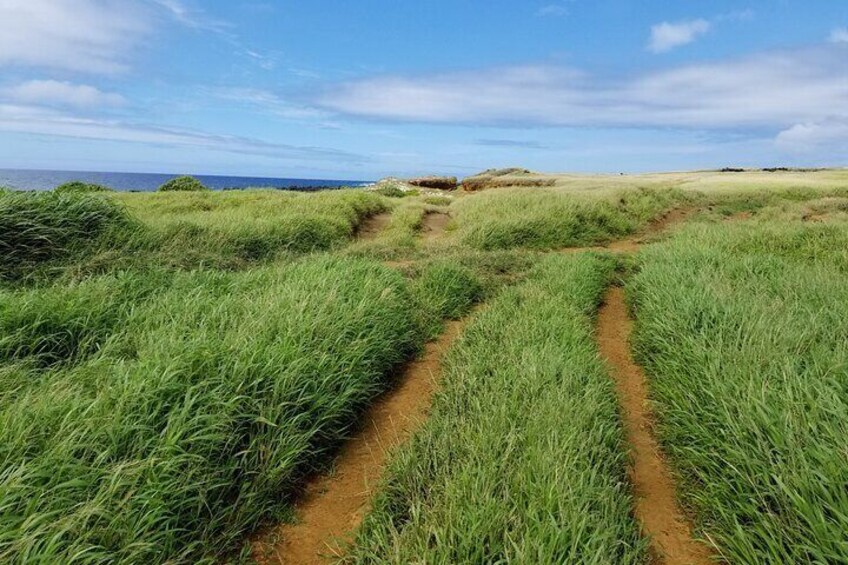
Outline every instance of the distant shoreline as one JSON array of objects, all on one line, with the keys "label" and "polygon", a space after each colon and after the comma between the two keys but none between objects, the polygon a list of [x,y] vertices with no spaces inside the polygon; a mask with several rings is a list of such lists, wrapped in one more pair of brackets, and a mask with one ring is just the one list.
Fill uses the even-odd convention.
[{"label": "distant shoreline", "polygon": [[[50,190],[63,183],[77,180],[89,183],[100,184],[121,192],[148,192],[156,190],[163,183],[180,174],[160,173],[136,173],[114,172],[13,169],[0,169],[0,186],[20,190]],[[214,190],[241,190],[249,188],[260,188],[284,190],[308,191],[367,186],[373,182],[365,180],[285,178],[211,175],[193,175],[208,187]]]}]

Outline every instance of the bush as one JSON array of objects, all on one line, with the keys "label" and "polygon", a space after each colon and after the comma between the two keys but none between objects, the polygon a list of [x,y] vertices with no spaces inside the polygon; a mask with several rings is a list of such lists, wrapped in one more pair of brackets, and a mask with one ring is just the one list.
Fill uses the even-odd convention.
[{"label": "bush", "polygon": [[124,235],[136,225],[124,207],[108,199],[86,194],[43,192],[10,192],[0,194],[0,279],[14,279],[22,277],[45,263],[61,259],[78,252],[93,251],[108,236]]},{"label": "bush", "polygon": [[396,185],[392,184],[387,184],[373,191],[383,196],[395,198],[404,198],[408,194]]},{"label": "bush", "polygon": [[210,190],[197,179],[191,176],[180,176],[166,182],[158,188],[158,192],[173,192],[177,191],[186,192],[192,192],[205,191]]},{"label": "bush", "polygon": [[94,183],[88,183],[80,181],[70,181],[57,186],[53,191],[57,193],[86,193],[109,192],[113,190],[108,187]]}]

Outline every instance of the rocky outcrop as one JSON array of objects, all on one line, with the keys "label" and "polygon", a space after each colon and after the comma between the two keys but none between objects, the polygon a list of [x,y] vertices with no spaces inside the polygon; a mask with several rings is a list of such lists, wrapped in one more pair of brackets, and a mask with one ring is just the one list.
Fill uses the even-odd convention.
[{"label": "rocky outcrop", "polygon": [[428,176],[424,177],[414,178],[407,180],[407,183],[416,187],[451,191],[456,189],[458,185],[457,177]]},{"label": "rocky outcrop", "polygon": [[490,169],[476,175],[465,178],[462,182],[462,186],[463,190],[471,192],[493,188],[510,187],[546,187],[555,185],[555,180],[541,176],[526,169],[518,168],[509,168],[505,169]]}]

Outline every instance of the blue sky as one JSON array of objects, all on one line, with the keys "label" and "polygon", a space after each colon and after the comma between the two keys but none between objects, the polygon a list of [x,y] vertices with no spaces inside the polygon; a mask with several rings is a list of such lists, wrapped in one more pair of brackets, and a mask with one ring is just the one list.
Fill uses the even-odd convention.
[{"label": "blue sky", "polygon": [[362,179],[425,173],[469,174],[488,167],[518,165],[544,171],[630,172],[738,166],[848,166],[848,0],[659,1],[587,0],[423,0],[295,1],[151,0],[0,0],[0,167]]}]

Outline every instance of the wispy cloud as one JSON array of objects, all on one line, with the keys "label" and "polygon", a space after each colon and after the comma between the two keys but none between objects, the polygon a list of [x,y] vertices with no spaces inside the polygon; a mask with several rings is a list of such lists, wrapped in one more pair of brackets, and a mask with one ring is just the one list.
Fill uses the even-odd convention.
[{"label": "wispy cloud", "polygon": [[0,98],[19,103],[41,105],[68,106],[82,108],[96,108],[120,106],[126,102],[123,96],[113,93],[105,92],[93,86],[53,80],[31,80],[16,85],[0,88]]},{"label": "wispy cloud", "polygon": [[541,17],[563,17],[570,14],[570,9],[568,5],[572,0],[565,0],[560,2],[547,4],[539,8],[536,12],[536,16]]},{"label": "wispy cloud", "polygon": [[128,55],[151,30],[150,15],[138,1],[131,0],[4,0],[0,2],[0,65],[26,66],[96,73],[114,73],[126,70]]},{"label": "wispy cloud", "polygon": [[264,113],[287,120],[308,122],[324,127],[336,128],[337,124],[332,123],[333,113],[311,106],[290,101],[270,91],[246,87],[228,87],[210,89],[212,95],[228,102],[251,107]]},{"label": "wispy cloud", "polygon": [[117,120],[96,119],[77,116],[64,112],[31,105],[0,104],[0,131],[67,137],[74,138],[136,143],[174,147],[194,147],[239,154],[256,155],[285,160],[303,161],[340,162],[351,164],[367,162],[366,158],[360,155],[330,148],[306,146],[298,146],[239,136],[215,134],[185,129],[122,122]]},{"label": "wispy cloud", "polygon": [[685,65],[625,78],[595,77],[578,70],[553,66],[534,66],[503,68],[412,77],[387,76],[340,84],[320,96],[317,103],[328,109],[350,115],[390,121],[502,126],[588,126],[711,129],[766,128],[776,132],[800,124],[822,124],[834,119],[848,119],[848,61],[841,46],[823,45],[805,50],[772,52],[717,63]]},{"label": "wispy cloud", "polygon": [[221,33],[227,33],[231,26],[226,22],[219,20],[213,18],[200,9],[187,6],[186,4],[179,0],[150,0],[155,4],[163,8],[178,22],[190,28]]},{"label": "wispy cloud", "polygon": [[697,19],[693,20],[673,23],[665,22],[652,26],[650,40],[647,48],[654,53],[664,53],[676,48],[693,42],[710,31],[712,24],[708,21],[704,19]]},{"label": "wispy cloud", "polygon": [[844,27],[840,28],[837,28],[832,31],[829,37],[830,42],[835,43],[848,43],[848,27]]},{"label": "wispy cloud", "polygon": [[475,145],[488,147],[516,148],[521,149],[544,149],[547,147],[536,141],[513,140],[509,139],[479,139],[475,141]]}]

